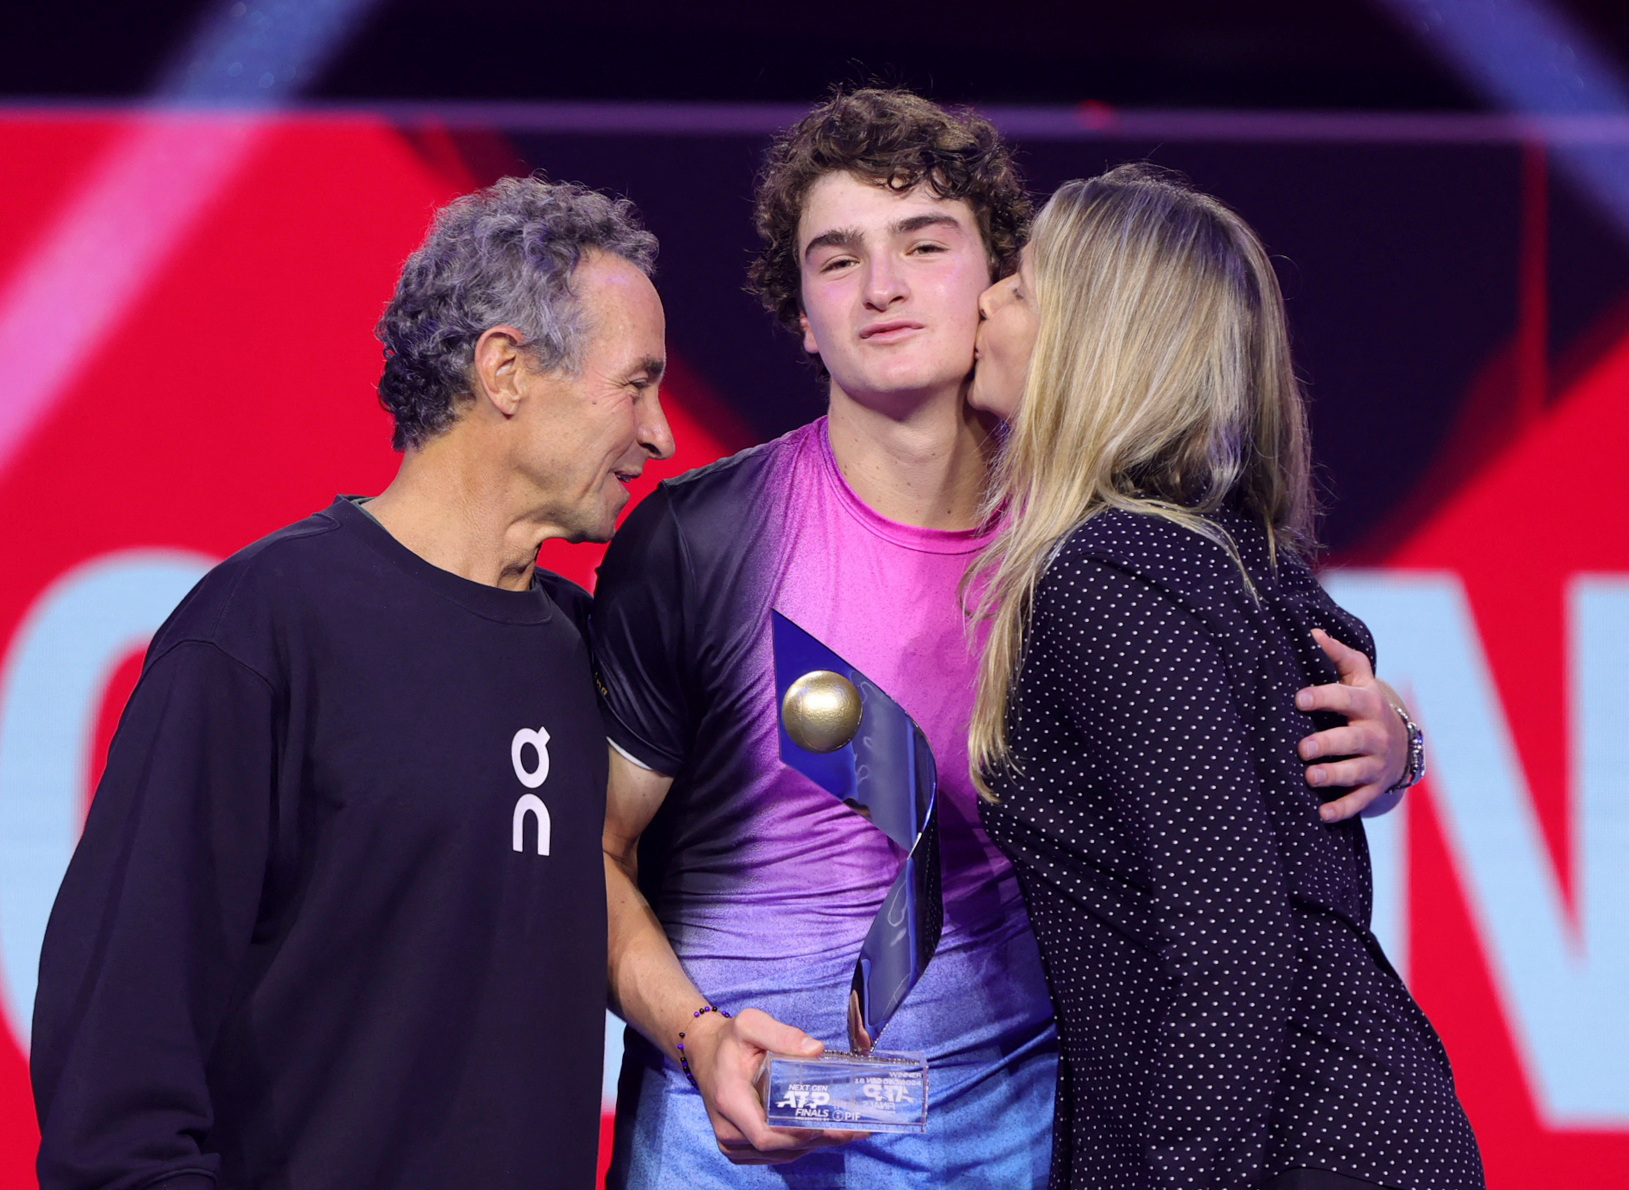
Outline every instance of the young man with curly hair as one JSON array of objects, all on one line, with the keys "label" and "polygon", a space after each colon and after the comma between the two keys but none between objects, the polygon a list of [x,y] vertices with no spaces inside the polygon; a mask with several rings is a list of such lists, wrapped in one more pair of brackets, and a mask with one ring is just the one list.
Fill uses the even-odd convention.
[{"label": "young man with curly hair", "polygon": [[[595,623],[596,655],[614,743],[607,835],[613,1001],[636,1029],[625,1062],[612,1183],[618,1185],[1041,1185],[1048,1169],[1056,1059],[1047,992],[1016,882],[979,827],[964,739],[976,660],[963,631],[956,584],[987,536],[978,526],[990,432],[963,403],[982,289],[1013,266],[1031,207],[995,128],[973,113],[950,113],[908,92],[868,90],[836,95],[780,138],[760,181],[756,216],[765,245],[751,282],[781,322],[798,332],[831,379],[828,415],[782,438],[661,486],[620,529],[600,576]],[[929,1132],[919,1137],[770,1130],[750,1082],[763,1052],[839,1042],[855,957],[900,862],[883,833],[779,759],[769,621],[773,607],[819,637],[905,707],[930,737],[940,773],[944,929],[936,954],[886,1032],[886,1048],[926,1052],[930,1063]],[[716,1150],[742,1165],[803,1159],[776,1171],[730,1167]],[[697,1094],[677,1061],[680,1032]]]},{"label": "young man with curly hair", "polygon": [[[1057,1048],[1043,975],[1015,877],[980,827],[965,743],[977,665],[957,594],[966,566],[990,539],[979,513],[993,444],[989,426],[964,403],[983,289],[1013,269],[1032,207],[994,126],[972,112],[949,112],[905,91],[840,92],[778,138],[758,185],[757,223],[764,245],[750,278],[769,310],[801,338],[829,378],[828,415],[777,440],[662,485],[620,529],[601,571],[594,618],[596,663],[613,744],[606,836],[612,1002],[632,1025],[621,1083],[612,1186],[1042,1186],[1049,1175]],[[892,843],[860,815],[780,761],[770,622],[774,609],[812,633],[904,707],[926,733],[938,763],[944,927],[934,958],[887,1028],[886,1048],[926,1053],[931,1070],[927,1133],[867,1135],[769,1129],[751,1082],[766,1050],[811,1053],[841,1040],[855,958],[900,862]]]}]

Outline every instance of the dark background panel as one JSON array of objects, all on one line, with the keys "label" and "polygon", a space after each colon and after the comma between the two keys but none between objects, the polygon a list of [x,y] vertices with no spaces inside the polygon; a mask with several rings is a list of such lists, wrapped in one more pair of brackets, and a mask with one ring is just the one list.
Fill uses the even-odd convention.
[{"label": "dark background panel", "polygon": [[818,416],[825,404],[824,386],[793,335],[779,328],[745,289],[746,266],[757,246],[751,211],[752,180],[760,166],[768,137],[765,133],[708,136],[604,135],[553,136],[521,133],[510,138],[527,162],[557,178],[581,179],[633,199],[662,244],[658,280],[665,299],[672,345],[729,399],[762,439],[772,437]]},{"label": "dark background panel", "polygon": [[[1109,143],[1090,147],[1026,145],[1032,180],[1043,195],[1068,176],[1127,160],[1148,160],[1184,172],[1196,185],[1228,202],[1255,228],[1276,259],[1286,297],[1298,368],[1309,393],[1315,448],[1326,500],[1325,539],[1336,551],[1361,539],[1422,476],[1441,447],[1468,383],[1515,329],[1519,202],[1518,151],[1510,147],[1385,144],[1186,143],[1175,141]],[[1468,189],[1480,195],[1475,205],[1461,199]]]},{"label": "dark background panel", "polygon": [[[1605,218],[1599,205],[1572,183],[1553,174],[1547,192],[1547,288],[1550,344],[1553,352],[1564,355],[1570,345],[1590,336],[1605,310],[1629,296],[1629,235],[1619,231]],[[1583,156],[1612,154],[1621,162],[1629,153],[1629,147],[1572,149]],[[1629,25],[1629,3],[1624,4],[1624,22]],[[1546,155],[1553,172],[1555,154]],[[1629,205],[1629,190],[1622,198]]]},{"label": "dark background panel", "polygon": [[[1517,329],[1522,241],[1522,149],[1515,145],[1259,143],[1157,139],[1031,140],[1017,142],[1027,177],[1040,197],[1063,181],[1130,160],[1149,160],[1180,171],[1245,214],[1275,255],[1286,293],[1301,374],[1310,394],[1317,456],[1327,504],[1325,539],[1337,552],[1361,540],[1414,490],[1448,440],[1473,381],[1511,341]],[[769,438],[820,414],[824,401],[822,384],[793,336],[779,329],[743,287],[746,264],[755,248],[749,197],[768,134],[668,135],[549,134],[521,131],[508,136],[519,159],[556,177],[585,180],[633,198],[663,243],[660,282],[667,302],[672,343],[761,437]],[[1590,326],[1627,287],[1596,269],[1577,287],[1561,276],[1553,288],[1570,302],[1566,326]],[[1569,226],[1568,252],[1585,255],[1610,253],[1616,242],[1598,223]]]},{"label": "dark background panel", "polygon": [[[1230,6],[1201,0],[1144,0],[1138,3],[1039,0],[1020,8],[967,0],[895,5],[849,0],[801,5],[722,0],[700,5],[644,0],[597,5],[555,0],[382,0],[339,3],[361,13],[349,38],[307,88],[307,97],[324,101],[371,101],[383,98],[806,101],[836,80],[881,80],[922,89],[948,102],[1065,103],[1092,100],[1127,106],[1476,111],[1480,99],[1422,44],[1416,25],[1377,0],[1264,0]],[[194,23],[230,5],[201,0],[93,1],[66,7],[47,0],[13,0],[0,14],[0,90],[10,96],[136,98],[172,74]],[[1617,61],[1629,58],[1629,25],[1621,0],[1562,0],[1549,5]],[[336,0],[244,0],[239,17],[278,32],[336,4]]]}]

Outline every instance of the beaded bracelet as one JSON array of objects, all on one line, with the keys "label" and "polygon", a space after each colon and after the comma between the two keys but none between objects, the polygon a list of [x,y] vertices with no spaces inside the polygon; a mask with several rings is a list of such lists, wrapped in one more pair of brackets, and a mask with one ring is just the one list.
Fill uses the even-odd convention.
[{"label": "beaded bracelet", "polygon": [[[685,1052],[684,1040],[686,1036],[685,1031],[679,1031],[676,1048],[681,1069],[687,1079],[693,1087],[700,1089],[691,1071]],[[698,1019],[706,1013],[715,1012],[727,1019],[732,1015],[726,1010],[718,1008],[710,1004],[706,1004],[692,1013],[693,1020]]]}]

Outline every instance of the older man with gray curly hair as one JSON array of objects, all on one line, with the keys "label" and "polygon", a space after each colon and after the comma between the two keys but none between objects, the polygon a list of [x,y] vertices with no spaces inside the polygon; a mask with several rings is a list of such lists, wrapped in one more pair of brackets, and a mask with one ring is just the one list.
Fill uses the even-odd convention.
[{"label": "older man with gray curly hair", "polygon": [[606,923],[600,852],[607,760],[581,627],[587,596],[534,564],[543,539],[607,539],[633,476],[673,447],[657,396],[664,360],[664,311],[649,278],[657,246],[627,205],[575,185],[511,178],[448,205],[406,267],[378,331],[386,359],[379,390],[403,458],[394,481],[374,500],[350,497],[237,553],[202,579],[154,638],[45,935],[33,1036],[42,1186],[522,1187],[593,1182],[606,970]]}]

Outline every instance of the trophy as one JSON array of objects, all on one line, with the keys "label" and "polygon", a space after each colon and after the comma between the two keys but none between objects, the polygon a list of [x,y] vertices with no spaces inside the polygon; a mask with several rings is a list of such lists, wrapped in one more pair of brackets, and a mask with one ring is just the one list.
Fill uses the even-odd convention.
[{"label": "trophy", "polygon": [[769,1124],[779,1127],[905,1132],[926,1130],[927,1066],[924,1054],[883,1053],[874,1048],[890,1019],[920,978],[939,941],[943,917],[938,840],[936,766],[925,734],[897,703],[829,648],[778,612],[771,611],[781,759],[861,814],[904,852],[906,856],[860,949],[846,1006],[850,1052],[828,1051],[817,1058],[768,1053],[757,1081]]}]

